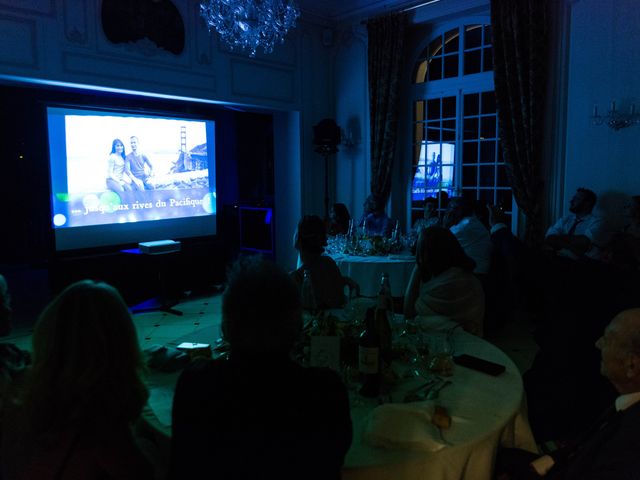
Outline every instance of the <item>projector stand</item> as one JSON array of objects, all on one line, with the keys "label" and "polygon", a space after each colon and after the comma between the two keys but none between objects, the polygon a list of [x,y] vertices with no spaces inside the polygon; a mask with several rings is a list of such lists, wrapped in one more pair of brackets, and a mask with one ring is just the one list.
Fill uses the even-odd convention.
[{"label": "projector stand", "polygon": [[[129,308],[132,314],[156,311],[166,312],[178,316],[182,316],[183,312],[174,308],[179,302],[178,300],[170,300],[167,295],[168,272],[166,266],[167,262],[165,258],[159,258],[157,263],[158,267],[157,275],[159,287],[159,292],[157,297],[153,297]],[[173,253],[177,253],[174,251],[170,251],[154,253],[147,253],[137,249],[122,250],[123,253],[130,254],[152,256],[156,256],[160,255],[164,256]]]}]

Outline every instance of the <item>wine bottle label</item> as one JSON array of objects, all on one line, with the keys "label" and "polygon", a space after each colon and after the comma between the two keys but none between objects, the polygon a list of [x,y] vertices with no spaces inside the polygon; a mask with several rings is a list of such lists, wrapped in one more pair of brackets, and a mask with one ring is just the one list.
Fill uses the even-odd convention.
[{"label": "wine bottle label", "polygon": [[360,346],[359,349],[359,371],[364,374],[374,374],[378,373],[379,369],[379,348],[375,347],[364,347]]}]

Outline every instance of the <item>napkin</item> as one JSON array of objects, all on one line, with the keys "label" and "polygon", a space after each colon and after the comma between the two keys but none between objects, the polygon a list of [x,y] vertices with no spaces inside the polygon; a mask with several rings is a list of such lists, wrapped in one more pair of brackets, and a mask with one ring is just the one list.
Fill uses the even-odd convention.
[{"label": "napkin", "polygon": [[441,441],[438,429],[430,422],[435,406],[420,402],[406,404],[386,404],[376,407],[371,413],[365,425],[363,436],[363,441],[371,446],[385,448],[393,450],[406,450],[424,452],[435,452],[444,448],[445,444]]}]

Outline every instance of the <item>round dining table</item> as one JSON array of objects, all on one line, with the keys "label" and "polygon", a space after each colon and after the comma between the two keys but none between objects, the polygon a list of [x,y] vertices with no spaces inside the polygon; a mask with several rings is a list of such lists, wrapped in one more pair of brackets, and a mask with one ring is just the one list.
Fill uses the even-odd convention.
[{"label": "round dining table", "polygon": [[388,273],[391,288],[391,292],[394,297],[403,297],[415,264],[415,257],[409,254],[385,255],[370,255],[364,256],[340,254],[331,255],[338,266],[342,274],[351,278],[359,284],[361,295],[370,297],[378,295],[382,273]]},{"label": "round dining table", "polygon": [[[504,373],[494,376],[454,364],[452,376],[443,378],[451,382],[439,392],[437,398],[403,404],[406,393],[425,380],[419,377],[400,379],[384,402],[393,402],[380,405],[381,399],[352,402],[353,441],[346,458],[343,473],[343,480],[372,480],[383,479],[406,480],[435,480],[440,479],[491,480],[496,453],[499,446],[521,448],[536,453],[537,447],[526,416],[523,384],[519,370],[507,355],[489,342],[456,328],[450,337],[453,355],[467,354],[505,366]],[[451,418],[451,427],[440,430],[430,422],[436,405],[445,408]],[[427,327],[423,336],[438,335],[438,318],[434,323],[435,328],[429,333],[430,319],[421,319]],[[397,370],[401,372],[412,366],[399,365]],[[450,323],[445,322],[445,328],[450,328]]]},{"label": "round dining table", "polygon": [[[441,317],[419,318],[415,321],[421,326],[420,333],[426,342],[433,336],[442,336],[445,330],[453,355],[468,354],[505,366],[504,372],[494,376],[454,364],[452,376],[436,378],[440,381],[450,381],[435,398],[407,402],[407,394],[425,382],[424,373],[415,363],[394,361],[393,369],[397,374],[397,381],[381,397],[370,399],[360,396],[356,388],[350,388],[351,413],[353,428],[353,441],[345,459],[343,470],[343,480],[455,480],[490,480],[498,446],[514,447],[536,452],[537,447],[526,417],[522,379],[517,367],[505,353],[490,343],[459,328],[451,330],[451,322]],[[144,413],[145,418],[169,439],[171,434],[171,408],[173,395],[179,372],[170,373],[152,372],[149,376],[150,395],[149,404]],[[444,429],[436,428],[431,421],[436,405],[445,408],[451,419],[451,427]],[[209,343],[210,339],[198,337],[198,332],[194,332],[192,341]],[[403,320],[396,314],[396,333],[402,328]]]}]

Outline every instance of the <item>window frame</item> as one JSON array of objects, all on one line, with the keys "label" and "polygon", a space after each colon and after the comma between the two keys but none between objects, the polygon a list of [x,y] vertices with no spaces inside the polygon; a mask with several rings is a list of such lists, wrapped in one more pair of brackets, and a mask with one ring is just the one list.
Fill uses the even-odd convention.
[{"label": "window frame", "polygon": [[[484,60],[480,67],[481,72],[464,75],[464,63],[465,41],[463,33],[467,25],[491,25],[489,16],[460,17],[454,21],[437,25],[417,46],[412,61],[408,100],[409,124],[409,154],[408,165],[409,169],[408,190],[408,216],[411,226],[413,222],[413,216],[423,208],[414,205],[412,191],[415,168],[414,157],[417,145],[415,130],[416,126],[415,109],[416,102],[432,100],[452,96],[456,96],[456,128],[454,158],[454,189],[457,195],[464,191],[462,174],[463,170],[464,116],[464,95],[494,91],[493,69],[484,72]],[[458,76],[428,81],[428,66],[425,75],[425,82],[417,83],[416,79],[420,63],[426,58],[423,54],[434,40],[440,37],[444,39],[447,32],[455,28],[459,29],[458,44]],[[511,215],[511,229],[516,232],[518,212],[515,201],[511,193],[511,202],[504,207]],[[474,191],[483,190],[499,191],[498,178],[494,179],[493,187],[481,187],[477,176]],[[480,46],[475,48],[483,51],[483,60],[488,45],[483,41]],[[498,169],[494,165],[504,165],[504,163],[495,161],[489,164],[493,165],[496,177]],[[496,122],[496,148],[499,148],[499,133]],[[426,134],[422,141],[427,142]],[[496,149],[496,155],[501,154]]]}]

